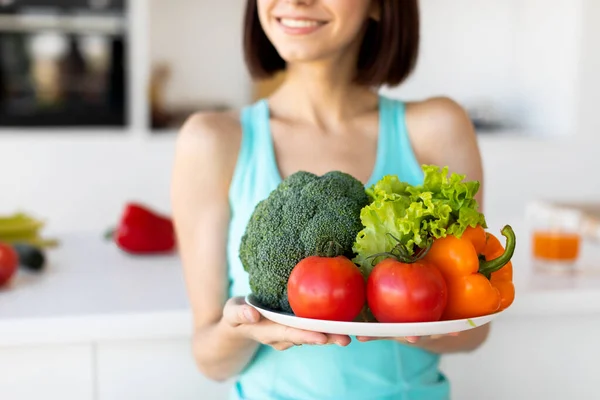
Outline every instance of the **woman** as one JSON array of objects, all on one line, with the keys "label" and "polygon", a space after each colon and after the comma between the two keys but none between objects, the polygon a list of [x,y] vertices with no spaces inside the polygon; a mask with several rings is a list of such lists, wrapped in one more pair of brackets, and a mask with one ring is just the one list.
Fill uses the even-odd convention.
[{"label": "woman", "polygon": [[274,94],[235,113],[203,113],[192,116],[182,129],[177,142],[172,191],[174,215],[194,318],[194,353],[199,368],[207,377],[219,381],[237,377],[231,398],[265,400],[437,399],[449,397],[449,384],[437,368],[440,354],[473,350],[484,342],[489,328],[474,329],[455,336],[374,340],[291,329],[265,320],[242,299],[249,291],[248,279],[238,258],[239,241],[255,205],[272,191],[282,179],[301,169],[319,174],[332,170],[345,170],[369,186],[387,174],[396,174],[404,181],[420,183],[422,164],[448,165],[452,171],[466,174],[470,179],[482,181],[482,167],[473,127],[463,109],[449,98],[433,98],[408,104],[378,95],[377,88],[383,85],[398,85],[408,77],[416,62],[419,40],[419,17],[417,0],[248,0],[245,24],[245,55],[253,77],[263,78],[285,69],[286,80]]}]

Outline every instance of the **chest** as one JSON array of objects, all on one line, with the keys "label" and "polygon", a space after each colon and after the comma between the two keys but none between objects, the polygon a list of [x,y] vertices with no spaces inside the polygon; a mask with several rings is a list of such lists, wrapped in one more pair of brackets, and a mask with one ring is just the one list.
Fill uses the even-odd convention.
[{"label": "chest", "polygon": [[333,170],[339,170],[351,174],[365,184],[370,178],[377,160],[379,135],[379,125],[376,117],[372,117],[332,132],[325,132],[305,127],[291,125],[276,121],[272,121],[271,126],[273,141],[273,148],[279,173],[284,178],[300,170],[311,172],[320,175]]}]

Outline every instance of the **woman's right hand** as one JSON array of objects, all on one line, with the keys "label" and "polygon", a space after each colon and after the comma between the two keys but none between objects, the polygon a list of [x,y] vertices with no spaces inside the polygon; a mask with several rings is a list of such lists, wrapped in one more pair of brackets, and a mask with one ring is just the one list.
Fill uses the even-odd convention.
[{"label": "woman's right hand", "polygon": [[228,300],[224,308],[222,323],[224,323],[228,331],[239,337],[244,337],[272,347],[277,350],[282,351],[298,345],[313,345],[336,344],[343,346],[347,346],[351,341],[350,336],[342,335],[326,334],[317,332],[302,330],[278,324],[266,319],[255,309],[246,303],[243,297],[235,297]]}]

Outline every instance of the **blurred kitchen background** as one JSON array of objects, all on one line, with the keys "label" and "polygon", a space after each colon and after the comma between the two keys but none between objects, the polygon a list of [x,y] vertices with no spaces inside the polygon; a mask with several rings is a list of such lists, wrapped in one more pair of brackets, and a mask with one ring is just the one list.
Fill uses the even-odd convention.
[{"label": "blurred kitchen background", "polygon": [[0,119],[2,127],[62,127],[66,126],[89,127],[99,126],[122,127],[126,125],[126,88],[124,50],[127,39],[126,16],[123,1],[57,2],[29,1],[4,1],[0,21],[0,47],[1,51],[0,78]]},{"label": "blurred kitchen background", "polygon": [[[0,214],[28,213],[45,221],[44,236],[57,237],[61,244],[48,251],[49,264],[42,275],[20,271],[11,286],[0,290],[0,395],[8,400],[41,399],[226,399],[228,385],[209,382],[196,372],[189,350],[189,313],[177,257],[131,258],[101,239],[107,228],[116,224],[126,203],[137,200],[168,216],[170,175],[176,132],[188,115],[198,110],[238,108],[273,91],[279,80],[252,83],[244,66],[241,47],[243,0],[0,0]],[[521,245],[515,259],[517,302],[495,325],[489,342],[477,354],[448,356],[443,365],[453,384],[453,399],[531,399],[594,398],[595,373],[600,353],[600,253],[592,237],[600,235],[595,223],[600,202],[600,182],[593,171],[600,170],[600,121],[596,107],[600,102],[600,1],[592,0],[421,0],[423,45],[417,71],[401,89],[383,89],[387,95],[408,100],[437,95],[452,96],[467,108],[478,131],[485,169],[485,211],[494,230],[507,222],[516,226]],[[552,259],[553,271],[536,269],[532,232],[551,221],[582,239],[576,255],[563,262]],[[567,213],[559,214],[548,206],[569,203]],[[590,235],[583,237],[581,220],[586,222]]]}]

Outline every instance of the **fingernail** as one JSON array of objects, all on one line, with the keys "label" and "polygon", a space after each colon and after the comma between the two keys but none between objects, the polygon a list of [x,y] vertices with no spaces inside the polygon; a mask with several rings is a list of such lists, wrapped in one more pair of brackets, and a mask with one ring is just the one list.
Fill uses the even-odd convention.
[{"label": "fingernail", "polygon": [[254,318],[252,313],[249,309],[245,308],[243,313],[245,318],[248,322],[253,322]]}]

